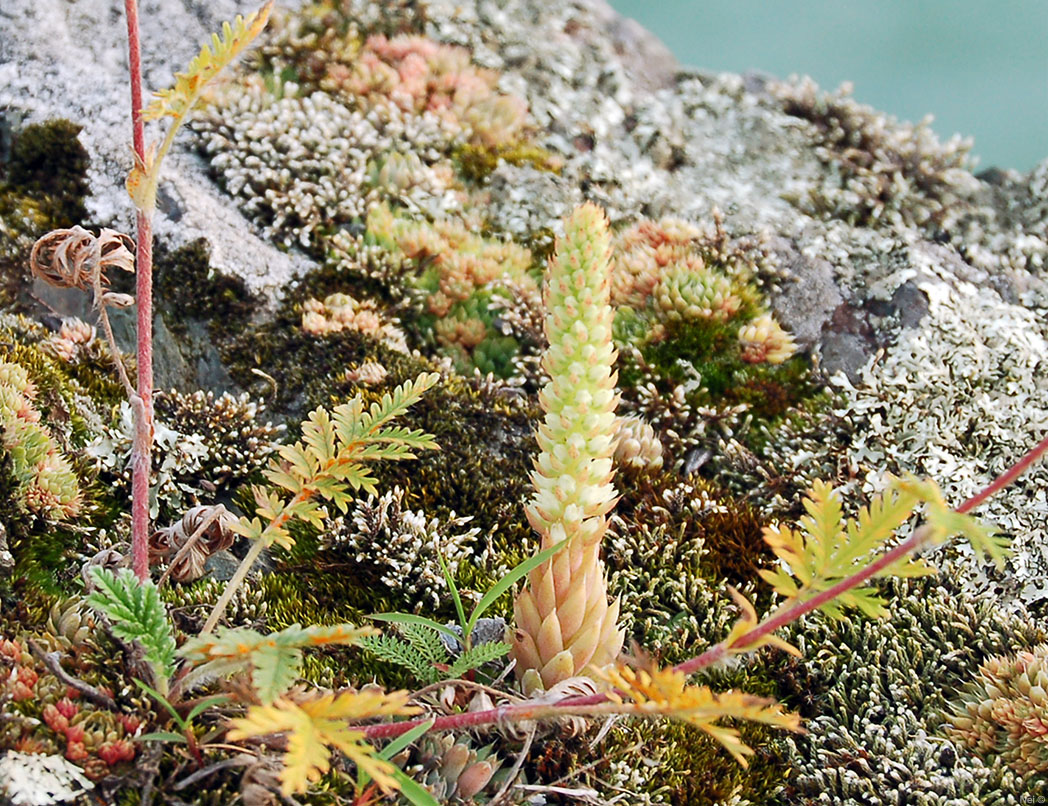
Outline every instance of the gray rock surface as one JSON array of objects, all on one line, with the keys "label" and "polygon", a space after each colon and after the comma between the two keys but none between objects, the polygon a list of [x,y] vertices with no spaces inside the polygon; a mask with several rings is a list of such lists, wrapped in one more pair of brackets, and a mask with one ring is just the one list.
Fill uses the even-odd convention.
[{"label": "gray rock surface", "polygon": [[[89,213],[95,223],[131,232],[134,211],[122,184],[131,165],[126,33],[122,3],[115,0],[45,0],[41,2],[7,0],[0,7],[0,115],[11,129],[57,117],[68,118],[84,127],[79,138],[91,157]],[[255,227],[236,210],[207,176],[206,163],[192,149],[190,138],[182,135],[166,162],[155,226],[158,237],[174,248],[204,236],[211,243],[214,268],[243,278],[248,288],[274,298],[289,280],[307,269],[310,263],[297,254],[281,252],[255,235]],[[173,82],[173,72],[184,69],[206,38],[226,20],[255,9],[258,3],[235,0],[208,2],[147,0],[139,5],[142,28],[144,83],[150,90],[166,88]],[[151,125],[146,136],[156,138],[160,129]]]}]

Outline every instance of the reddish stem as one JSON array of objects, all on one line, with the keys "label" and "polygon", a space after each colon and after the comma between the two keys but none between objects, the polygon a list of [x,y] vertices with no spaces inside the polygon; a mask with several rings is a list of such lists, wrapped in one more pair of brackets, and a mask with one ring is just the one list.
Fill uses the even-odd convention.
[{"label": "reddish stem", "polygon": [[[919,528],[908,538],[895,546],[862,570],[806,601],[785,609],[763,622],[743,637],[732,649],[749,646],[772,634],[776,630],[868,580],[919,547],[925,540],[924,528]],[[517,721],[543,715],[552,708],[561,709],[579,708],[610,702],[604,693],[568,698],[550,704],[530,702],[474,712],[451,715],[435,719],[431,731],[457,730],[504,721]],[[1048,437],[1031,450],[1008,470],[980,492],[955,509],[962,514],[972,509],[1013,481],[1048,451]],[[690,675],[723,659],[728,655],[728,646],[722,641],[703,653],[674,667],[675,671]],[[424,718],[398,722],[371,725],[362,728],[368,740],[396,737],[422,723]]]},{"label": "reddish stem", "polygon": [[989,485],[956,508],[957,512],[964,514],[978,506],[1001,489],[1010,484],[1029,468],[1037,460],[1048,451],[1048,437],[1046,437],[1008,470]]},{"label": "reddish stem", "polygon": [[[149,518],[149,485],[151,458],[153,409],[152,405],[153,383],[152,360],[152,235],[150,211],[138,210],[136,222],[137,384],[138,402],[132,400],[135,418],[135,431],[132,455],[132,567],[137,577],[144,582],[149,576],[148,554]],[[142,118],[143,100],[140,41],[137,0],[125,0],[125,10],[128,32],[133,144],[136,157],[144,164],[145,154],[144,124]]]}]

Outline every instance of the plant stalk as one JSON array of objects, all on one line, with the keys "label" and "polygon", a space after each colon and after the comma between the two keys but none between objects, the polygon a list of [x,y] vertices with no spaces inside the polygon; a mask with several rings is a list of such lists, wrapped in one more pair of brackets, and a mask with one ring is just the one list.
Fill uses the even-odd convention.
[{"label": "plant stalk", "polygon": [[[152,321],[152,210],[137,209],[136,221],[137,381],[137,399],[131,399],[135,420],[134,440],[132,448],[132,567],[136,576],[143,581],[149,578],[148,539],[150,530],[149,495],[153,425]],[[145,157],[144,123],[142,118],[143,100],[140,39],[137,0],[125,0],[125,16],[127,21],[132,118],[133,146],[137,158],[144,163]]]}]

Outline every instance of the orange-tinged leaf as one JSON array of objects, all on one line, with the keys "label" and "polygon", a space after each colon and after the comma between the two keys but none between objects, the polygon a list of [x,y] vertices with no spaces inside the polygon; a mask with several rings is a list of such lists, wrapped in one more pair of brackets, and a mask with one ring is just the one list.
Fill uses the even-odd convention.
[{"label": "orange-tinged leaf", "polygon": [[175,74],[175,87],[155,93],[152,101],[142,112],[143,120],[156,120],[166,116],[179,119],[185,116],[200,98],[205,86],[242,53],[261,32],[265,27],[275,2],[271,0],[265,6],[245,18],[238,14],[233,24],[223,23],[222,36],[212,34],[211,42],[203,45],[199,53],[191,61],[187,72]]},{"label": "orange-tinged leaf", "polygon": [[377,756],[373,747],[364,740],[364,733],[348,725],[349,719],[365,719],[378,716],[415,714],[418,709],[407,706],[408,692],[346,691],[338,694],[331,694],[296,703],[285,699],[278,699],[270,705],[251,707],[244,718],[231,720],[232,728],[227,737],[232,741],[276,733],[287,733],[287,751],[284,757],[284,769],[281,774],[282,790],[287,795],[304,792],[330,768],[330,746],[340,750],[370,776],[387,793],[397,788],[390,763]]},{"label": "orange-tinged leaf", "polygon": [[747,766],[746,756],[753,753],[741,740],[737,731],[716,723],[723,718],[744,719],[800,732],[800,716],[786,712],[772,700],[737,691],[715,692],[705,686],[689,686],[685,675],[670,668],[635,669],[626,665],[617,665],[595,672],[614,688],[609,696],[617,704],[604,710],[641,716],[667,716],[687,722],[699,728],[722,744],[743,766]]}]

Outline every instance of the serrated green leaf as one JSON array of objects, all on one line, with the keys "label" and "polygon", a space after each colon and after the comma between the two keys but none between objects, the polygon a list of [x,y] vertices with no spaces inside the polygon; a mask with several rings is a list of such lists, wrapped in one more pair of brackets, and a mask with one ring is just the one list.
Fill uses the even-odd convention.
[{"label": "serrated green leaf", "polygon": [[461,677],[470,670],[476,669],[487,663],[498,659],[506,655],[511,649],[509,644],[502,642],[489,642],[472,647],[461,654],[448,669],[446,676],[453,679]]},{"label": "serrated green leaf", "polygon": [[266,705],[270,704],[289,689],[299,677],[302,660],[302,653],[300,649],[281,646],[273,642],[273,645],[265,644],[254,648],[250,655],[252,666],[252,683],[261,702]]},{"label": "serrated green leaf", "polygon": [[409,644],[401,639],[387,635],[382,635],[369,638],[362,641],[362,646],[382,660],[405,668],[420,681],[427,685],[438,681],[441,677],[437,669],[430,663]]},{"label": "serrated green leaf", "polygon": [[446,663],[448,658],[448,651],[441,640],[438,632],[429,627],[415,624],[405,624],[399,627],[404,637],[414,650],[420,654],[429,665]]},{"label": "serrated green leaf", "polygon": [[109,619],[113,633],[122,640],[139,642],[145,650],[145,658],[152,668],[158,684],[164,689],[174,670],[175,652],[176,646],[168,616],[154,583],[150,580],[141,583],[130,569],[121,569],[118,575],[100,567],[95,567],[92,574],[97,589],[87,597],[88,603]]}]

